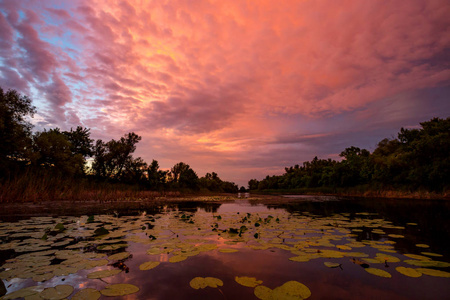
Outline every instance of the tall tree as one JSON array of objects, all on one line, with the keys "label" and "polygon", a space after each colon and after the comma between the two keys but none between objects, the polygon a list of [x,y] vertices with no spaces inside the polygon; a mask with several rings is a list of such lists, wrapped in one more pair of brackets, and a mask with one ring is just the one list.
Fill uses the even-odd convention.
[{"label": "tall tree", "polygon": [[38,132],[33,136],[33,148],[34,146],[33,160],[34,164],[39,167],[43,167],[53,171],[54,173],[58,173],[66,175],[84,175],[85,158],[80,154],[72,154],[72,145],[65,134],[60,131],[59,128],[55,128],[48,131]]},{"label": "tall tree", "polygon": [[96,144],[94,147],[94,152],[95,158],[92,167],[95,175],[102,177],[117,179],[121,179],[122,175],[126,170],[126,165],[131,166],[132,155],[136,149],[136,145],[142,138],[133,132],[130,133],[126,134],[118,140],[113,139],[105,144],[102,140],[97,140]]},{"label": "tall tree", "polygon": [[[5,93],[0,86],[0,164],[4,167],[9,162],[13,161],[15,162],[27,159],[27,157],[31,147],[31,131],[32,127],[31,123],[27,121],[27,117],[32,117],[36,111],[34,106],[31,105],[31,100],[26,96],[20,95],[16,90],[9,90]],[[3,173],[0,169],[0,175]]]},{"label": "tall tree", "polygon": [[199,180],[197,175],[193,169],[191,169],[189,165],[182,162],[180,162],[173,166],[171,170],[172,180],[173,183],[175,187],[181,188],[198,189]]}]

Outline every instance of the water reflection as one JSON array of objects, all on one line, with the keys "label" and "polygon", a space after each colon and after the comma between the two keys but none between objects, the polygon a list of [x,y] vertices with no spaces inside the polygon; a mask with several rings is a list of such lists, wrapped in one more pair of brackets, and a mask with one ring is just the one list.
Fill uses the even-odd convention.
[{"label": "water reflection", "polygon": [[[444,299],[450,292],[449,279],[424,275],[419,278],[410,278],[397,272],[395,267],[402,266],[415,269],[448,271],[450,256],[446,243],[450,236],[448,228],[449,206],[446,202],[410,202],[406,201],[314,198],[310,201],[289,197],[284,200],[249,199],[224,202],[189,201],[145,204],[123,207],[119,204],[102,210],[105,214],[93,213],[99,206],[76,210],[73,216],[62,217],[51,211],[52,218],[33,218],[20,221],[17,215],[14,223],[0,222],[0,277],[6,284],[9,294],[23,287],[35,285],[33,269],[40,269],[44,272],[54,272],[53,266],[62,265],[70,259],[63,255],[80,258],[76,270],[70,274],[56,276],[38,284],[42,288],[65,284],[73,285],[75,292],[87,287],[102,290],[107,284],[128,283],[140,287],[139,293],[124,297],[128,299],[222,299],[255,299],[254,289],[240,285],[234,280],[235,276],[250,276],[262,281],[271,290],[293,279],[304,284],[312,291],[311,299],[424,299]],[[129,269],[114,276],[98,279],[86,279],[89,273],[120,268],[113,255],[127,252],[132,255],[118,261]],[[221,279],[224,284],[220,289],[209,288],[196,290],[189,286],[190,279],[209,276]],[[65,230],[43,239],[47,227],[54,228],[59,223],[64,224]],[[49,267],[33,265],[32,256],[53,259]],[[378,277],[367,272],[368,267],[388,272],[391,278]],[[150,261],[161,262],[156,268],[140,271],[141,265]],[[102,227],[110,232],[104,236],[94,236],[94,230]],[[341,268],[327,268],[323,262],[337,262]],[[408,263],[411,254],[422,256],[411,262],[423,265],[419,266]],[[85,264],[107,260],[105,264],[94,267]],[[31,245],[48,248],[51,252],[43,248],[39,253]],[[87,222],[90,214],[95,215],[92,222]],[[30,215],[39,214],[35,209]]]}]

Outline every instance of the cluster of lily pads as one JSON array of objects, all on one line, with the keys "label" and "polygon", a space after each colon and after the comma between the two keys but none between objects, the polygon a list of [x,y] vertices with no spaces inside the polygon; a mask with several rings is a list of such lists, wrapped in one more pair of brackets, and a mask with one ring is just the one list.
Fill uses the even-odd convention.
[{"label": "cluster of lily pads", "polygon": [[[398,253],[395,249],[396,240],[403,238],[402,232],[405,227],[395,225],[374,215],[362,213],[353,218],[348,214],[337,214],[331,217],[322,217],[306,213],[290,214],[270,211],[258,213],[225,213],[220,215],[201,211],[194,213],[175,211],[167,211],[154,215],[140,214],[136,216],[105,215],[76,217],[70,216],[56,218],[46,217],[33,218],[12,223],[0,222],[0,251],[10,252],[11,256],[0,268],[0,278],[10,290],[2,299],[13,299],[23,297],[27,299],[63,299],[72,295],[71,299],[81,299],[89,294],[89,299],[98,299],[101,295],[108,296],[124,295],[139,292],[139,287],[132,284],[109,284],[103,280],[104,288],[75,290],[70,284],[50,286],[52,279],[88,271],[85,280],[96,280],[111,277],[128,272],[127,260],[133,259],[133,253],[126,251],[131,244],[139,244],[146,249],[148,259],[138,267],[142,273],[168,263],[178,263],[210,251],[233,253],[246,250],[260,251],[278,249],[293,254],[289,259],[293,263],[302,263],[317,259],[333,259],[324,263],[325,267],[342,269],[346,262],[362,266],[361,271],[387,278],[393,276],[383,267],[395,264],[397,273],[411,277],[428,276],[450,277],[450,273],[440,269],[449,267],[450,263],[438,260],[441,254],[430,252],[427,244],[416,244],[419,253]],[[263,285],[261,281],[244,276],[234,278],[238,284],[254,288],[254,294],[260,299],[283,299],[284,295],[289,295],[293,299],[306,299],[312,292],[302,283],[293,280],[272,289]],[[196,277],[185,284],[195,289],[223,286],[221,279],[211,277]],[[363,230],[378,236],[377,240],[362,239]],[[30,286],[16,291],[15,283],[25,281]],[[405,226],[418,226],[412,222]]]}]

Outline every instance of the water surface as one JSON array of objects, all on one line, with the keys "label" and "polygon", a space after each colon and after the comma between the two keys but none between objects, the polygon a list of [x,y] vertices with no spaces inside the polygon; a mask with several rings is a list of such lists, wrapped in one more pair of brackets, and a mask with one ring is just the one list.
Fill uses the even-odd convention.
[{"label": "water surface", "polygon": [[[307,197],[289,196],[284,198],[223,201],[177,201],[150,203],[85,205],[71,210],[65,205],[48,207],[44,204],[12,209],[10,214],[2,212],[0,227],[0,276],[7,290],[6,300],[23,288],[33,286],[28,299],[41,299],[43,289],[67,284],[74,288],[67,297],[71,298],[83,289],[91,288],[100,291],[113,284],[125,283],[138,287],[138,291],[116,299],[257,299],[254,292],[262,286],[274,290],[287,282],[294,281],[306,286],[311,294],[310,299],[446,299],[450,293],[449,269],[450,253],[447,245],[449,238],[449,204],[445,201],[358,199],[345,199],[333,197]],[[193,288],[190,283],[196,277],[211,277],[217,279],[222,283],[215,287]],[[116,270],[120,273],[107,277],[90,279],[87,275],[102,270]],[[236,281],[236,277],[253,277],[256,287],[244,286]],[[416,277],[405,276],[403,270],[411,270]],[[153,262],[152,269],[142,270],[147,262]],[[101,299],[115,299],[101,295]],[[107,229],[100,233],[99,228]]]}]

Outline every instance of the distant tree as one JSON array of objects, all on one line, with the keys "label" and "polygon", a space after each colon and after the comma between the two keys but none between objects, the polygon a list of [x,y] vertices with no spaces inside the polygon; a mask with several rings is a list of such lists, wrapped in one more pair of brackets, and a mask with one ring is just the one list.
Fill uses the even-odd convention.
[{"label": "distant tree", "polygon": [[148,166],[147,173],[147,186],[151,189],[155,190],[159,190],[165,188],[167,175],[168,172],[166,171],[159,170],[159,166],[158,161],[152,159],[152,163]]},{"label": "distant tree", "polygon": [[31,123],[27,121],[27,117],[32,117],[36,111],[34,106],[31,105],[31,101],[27,96],[23,96],[14,90],[9,90],[5,93],[0,86],[0,171],[0,177],[6,170],[7,166],[11,161],[14,162],[28,160],[29,153],[31,149],[31,131],[32,127]]},{"label": "distant tree", "polygon": [[66,135],[61,132],[59,128],[54,129],[46,130],[42,132],[37,132],[33,137],[33,146],[34,150],[32,158],[34,165],[38,167],[43,167],[50,170],[55,173],[64,174],[65,176],[72,175],[84,175],[84,157],[80,154],[72,154],[72,145],[69,141]]},{"label": "distant tree", "polygon": [[175,188],[186,188],[195,190],[198,189],[199,180],[197,175],[194,170],[191,169],[189,165],[182,162],[180,162],[173,166],[171,170],[171,174],[172,182]]},{"label": "distant tree", "polygon": [[94,160],[92,167],[93,172],[96,176],[120,180],[124,172],[126,172],[126,167],[132,165],[132,154],[136,149],[136,145],[142,138],[133,132],[130,133],[126,134],[117,141],[113,139],[105,144],[102,140],[97,140],[97,141],[94,147]]},{"label": "distant tree", "polygon": [[67,138],[71,144],[71,148],[72,154],[80,154],[85,158],[93,156],[93,139],[90,139],[90,128],[84,128],[78,125],[74,131],[71,127],[70,131],[64,131],[62,132]]},{"label": "distant tree", "polygon": [[248,186],[249,190],[256,190],[258,189],[259,181],[255,179],[251,179],[248,183]]}]

